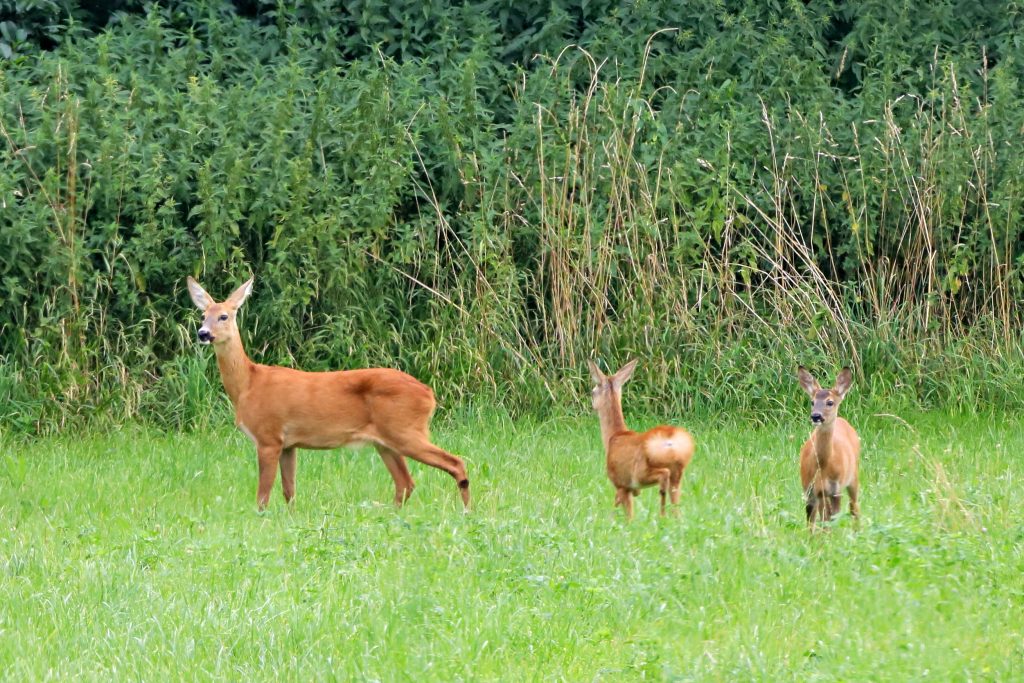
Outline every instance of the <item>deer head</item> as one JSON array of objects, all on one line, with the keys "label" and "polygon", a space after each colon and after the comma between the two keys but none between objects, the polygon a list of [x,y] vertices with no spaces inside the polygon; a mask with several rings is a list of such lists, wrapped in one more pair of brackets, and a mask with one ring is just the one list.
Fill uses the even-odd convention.
[{"label": "deer head", "polygon": [[852,372],[849,367],[844,367],[837,377],[835,384],[831,389],[822,389],[816,380],[802,365],[798,370],[798,378],[801,386],[812,400],[812,409],[810,417],[813,424],[817,426],[831,426],[838,415],[839,406],[853,383]]},{"label": "deer head", "polygon": [[239,337],[236,321],[237,312],[251,292],[253,283],[253,277],[239,287],[223,302],[217,302],[189,275],[187,282],[190,295],[194,304],[204,315],[203,322],[197,333],[200,342],[206,344],[221,344]]},{"label": "deer head", "polygon": [[637,365],[638,360],[634,359],[628,363],[611,376],[605,376],[592,360],[587,360],[595,385],[592,391],[592,406],[600,415],[611,408],[617,408],[620,404],[622,387],[631,377]]}]

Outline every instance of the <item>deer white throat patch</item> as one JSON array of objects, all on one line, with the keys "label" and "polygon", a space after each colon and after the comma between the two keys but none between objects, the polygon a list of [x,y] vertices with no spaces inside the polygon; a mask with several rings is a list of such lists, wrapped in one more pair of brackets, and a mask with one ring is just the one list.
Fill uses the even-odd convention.
[{"label": "deer white throat patch", "polygon": [[255,445],[257,442],[256,438],[251,431],[244,423],[238,422],[237,426]]}]

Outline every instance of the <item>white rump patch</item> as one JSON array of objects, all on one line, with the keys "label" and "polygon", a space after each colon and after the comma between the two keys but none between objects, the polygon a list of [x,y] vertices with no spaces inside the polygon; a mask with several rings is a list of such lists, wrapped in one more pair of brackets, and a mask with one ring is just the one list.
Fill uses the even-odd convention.
[{"label": "white rump patch", "polygon": [[657,445],[664,451],[673,451],[678,443],[673,439],[664,439]]}]

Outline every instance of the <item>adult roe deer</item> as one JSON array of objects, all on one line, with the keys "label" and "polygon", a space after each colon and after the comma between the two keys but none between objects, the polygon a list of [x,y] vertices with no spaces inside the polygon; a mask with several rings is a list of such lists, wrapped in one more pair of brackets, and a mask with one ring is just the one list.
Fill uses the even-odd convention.
[{"label": "adult roe deer", "polygon": [[605,449],[608,476],[616,490],[614,506],[623,505],[628,520],[633,516],[633,498],[642,488],[658,484],[660,493],[661,515],[665,515],[667,491],[671,491],[671,502],[678,505],[681,478],[693,455],[695,447],[692,437],[685,429],[664,425],[655,427],[643,433],[633,432],[626,427],[621,406],[621,388],[634,372],[637,360],[628,363],[610,377],[604,375],[593,361],[587,360],[595,386],[592,393],[593,407],[598,415]]},{"label": "adult roe deer", "polygon": [[326,449],[349,445],[373,444],[395,482],[395,504],[401,506],[415,488],[404,458],[410,458],[445,471],[456,480],[466,509],[470,503],[469,483],[463,461],[429,442],[428,426],[436,405],[432,390],[408,374],[394,369],[379,368],[324,372],[309,372],[254,363],[246,355],[236,323],[236,314],[252,290],[253,277],[243,284],[224,302],[217,303],[192,277],[186,278],[192,301],[205,314],[198,335],[200,343],[213,344],[223,384],[235,409],[236,424],[256,445],[259,465],[258,508],[266,507],[279,465],[285,501],[291,503],[295,492],[296,448]]},{"label": "adult roe deer", "polygon": [[860,443],[857,433],[846,420],[838,416],[838,408],[852,385],[852,373],[849,367],[843,367],[831,389],[823,389],[806,369],[800,365],[798,369],[799,383],[812,400],[811,421],[815,426],[808,440],[803,444],[800,454],[801,479],[805,496],[807,523],[813,526],[817,520],[829,521],[838,513],[841,501],[841,489],[846,488],[849,496],[849,512],[855,518],[859,518],[858,491],[858,466]]}]

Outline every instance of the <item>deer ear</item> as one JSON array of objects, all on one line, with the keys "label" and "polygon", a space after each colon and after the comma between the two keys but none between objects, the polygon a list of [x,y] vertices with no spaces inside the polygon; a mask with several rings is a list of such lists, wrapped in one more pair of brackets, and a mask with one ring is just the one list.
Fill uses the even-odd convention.
[{"label": "deer ear", "polygon": [[599,384],[603,383],[606,378],[594,361],[589,358],[587,361],[590,371],[593,381],[594,379],[595,384]]},{"label": "deer ear", "polygon": [[614,374],[612,378],[613,387],[618,390],[630,379],[639,361],[635,359],[629,362]]},{"label": "deer ear", "polygon": [[187,285],[189,293],[194,304],[199,310],[205,312],[208,307],[214,303],[212,298],[199,284],[193,277],[187,276]]},{"label": "deer ear", "polygon": [[252,277],[236,289],[230,296],[227,301],[236,308],[240,308],[250,294],[251,293],[254,280],[254,277]]},{"label": "deer ear", "polygon": [[845,395],[852,386],[853,378],[851,369],[848,367],[844,367],[837,377],[834,389],[841,397],[845,397]]},{"label": "deer ear", "polygon": [[804,391],[812,398],[814,398],[817,391],[821,389],[819,384],[807,370],[802,366],[800,366],[797,373],[799,382]]}]

